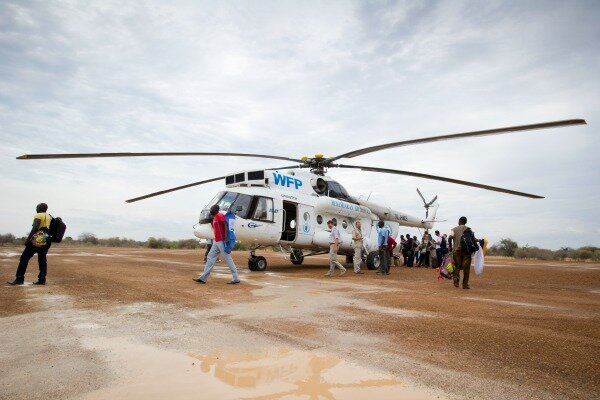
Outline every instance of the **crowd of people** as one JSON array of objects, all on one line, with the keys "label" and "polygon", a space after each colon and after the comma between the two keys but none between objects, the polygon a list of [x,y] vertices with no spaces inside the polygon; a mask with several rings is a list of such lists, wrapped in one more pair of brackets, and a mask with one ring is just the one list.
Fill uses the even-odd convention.
[{"label": "crowd of people", "polygon": [[403,260],[403,266],[412,267],[427,267],[436,268],[440,267],[446,255],[450,252],[452,248],[448,241],[447,234],[440,235],[440,232],[436,229],[434,238],[426,231],[419,242],[416,235],[412,237],[408,234],[400,236],[400,240],[401,252]]},{"label": "crowd of people", "polygon": [[[471,260],[471,253],[465,251],[461,247],[461,238],[465,232],[473,233],[466,225],[467,217],[461,217],[450,235],[442,234],[436,229],[434,237],[426,230],[420,241],[415,234],[412,238],[410,234],[400,235],[399,252],[395,255],[395,250],[398,244],[392,235],[391,230],[382,220],[377,223],[377,244],[379,252],[379,265],[377,275],[389,275],[392,260],[395,266],[399,265],[398,259],[401,253],[403,261],[402,265],[411,268],[415,266],[420,267],[441,268],[448,254],[452,254],[452,260],[455,266],[452,277],[455,287],[460,287],[460,271],[463,271],[463,279],[462,286],[465,290],[470,288],[468,284]],[[337,259],[337,250],[339,246],[339,233],[331,220],[327,223],[331,232],[330,237],[330,269],[326,275],[332,277],[336,266],[340,269],[340,276],[347,272]],[[363,238],[360,221],[356,221],[352,237],[354,253],[353,259],[354,265],[354,273],[361,274],[360,268],[364,249],[363,244]],[[473,241],[477,241],[473,234]]]},{"label": "crowd of people", "polygon": [[[400,235],[400,245],[397,254],[395,250],[398,244],[392,235],[390,227],[386,225],[384,221],[379,221],[377,225],[377,247],[379,251],[379,267],[377,271],[377,275],[390,275],[390,265],[393,261],[395,266],[399,266],[400,253],[402,257],[402,265],[410,268],[414,267],[439,268],[443,265],[448,254],[452,254],[452,260],[456,266],[453,275],[454,286],[459,287],[460,271],[463,270],[463,289],[469,289],[469,272],[471,264],[471,255],[464,252],[461,248],[461,237],[465,231],[471,231],[466,225],[467,217],[460,217],[458,224],[449,236],[436,230],[434,237],[426,230],[420,241],[415,234],[412,238],[410,234]],[[340,268],[340,276],[345,274],[346,270],[337,259],[337,254],[339,246],[339,232],[331,220],[326,223],[330,231],[329,242],[329,254],[330,266],[326,276],[333,276],[336,267]],[[355,274],[362,274],[360,267],[364,251],[362,230],[360,221],[356,221],[352,235],[352,246],[354,250],[353,262]]]}]

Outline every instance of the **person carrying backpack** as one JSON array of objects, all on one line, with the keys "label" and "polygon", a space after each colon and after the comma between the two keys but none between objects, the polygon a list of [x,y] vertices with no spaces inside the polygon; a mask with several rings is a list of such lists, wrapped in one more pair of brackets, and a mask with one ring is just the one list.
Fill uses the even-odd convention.
[{"label": "person carrying backpack", "polygon": [[36,206],[36,213],[33,221],[32,228],[26,240],[24,249],[16,272],[16,276],[15,280],[7,283],[11,285],[23,285],[26,272],[29,260],[37,253],[38,257],[39,272],[38,279],[33,285],[45,285],[47,272],[47,260],[46,256],[51,245],[51,238],[49,231],[52,218],[47,212],[48,204],[41,203]]},{"label": "person carrying backpack", "polygon": [[232,249],[235,244],[235,235],[233,229],[233,225],[229,223],[235,219],[234,214],[227,214],[227,216],[220,212],[220,208],[217,204],[210,207],[210,214],[213,218],[214,241],[210,250],[205,264],[203,273],[193,280],[201,284],[206,284],[212,270],[217,260],[219,254],[222,254],[229,269],[232,275],[232,280],[227,284],[239,284],[240,281],[236,266],[230,254]]},{"label": "person carrying backpack", "polygon": [[470,267],[472,255],[478,250],[477,241],[472,230],[466,226],[467,218],[463,216],[459,218],[457,227],[453,228],[449,238],[453,243],[452,247],[453,253],[453,258],[455,266],[453,277],[454,286],[458,288],[460,281],[460,270],[463,270],[463,278],[462,285],[463,289],[470,289],[469,282]]}]

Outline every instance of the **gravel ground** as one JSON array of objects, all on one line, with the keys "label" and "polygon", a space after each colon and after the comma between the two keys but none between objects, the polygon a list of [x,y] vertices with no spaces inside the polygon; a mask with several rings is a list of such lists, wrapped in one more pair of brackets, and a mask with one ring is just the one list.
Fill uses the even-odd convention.
[{"label": "gravel ground", "polygon": [[[200,270],[201,251],[65,247],[59,245],[51,248],[47,286],[0,287],[0,399],[198,398],[217,399],[367,398],[448,399],[600,399],[600,264],[526,261],[489,257],[483,276],[472,275],[471,290],[455,289],[450,281],[438,282],[432,269],[394,267],[389,277],[376,276],[373,271],[330,278],[322,276],[327,269],[327,257],[308,258],[302,266],[293,266],[279,253],[264,252],[269,264],[266,274],[246,270],[246,253],[234,253],[243,280],[241,285],[225,285],[230,277],[224,263],[218,264],[206,286],[191,281]],[[4,280],[12,280],[20,252],[20,248],[0,248],[0,271]],[[38,271],[33,258],[27,278],[32,282]]]}]

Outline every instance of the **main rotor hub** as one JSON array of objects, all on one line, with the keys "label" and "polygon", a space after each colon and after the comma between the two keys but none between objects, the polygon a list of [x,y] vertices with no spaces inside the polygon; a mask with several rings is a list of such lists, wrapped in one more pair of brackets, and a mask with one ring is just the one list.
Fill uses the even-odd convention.
[{"label": "main rotor hub", "polygon": [[328,158],[325,158],[323,154],[317,153],[313,158],[303,157],[302,158],[306,165],[312,173],[319,175],[323,175],[327,172],[327,168],[331,166]]}]

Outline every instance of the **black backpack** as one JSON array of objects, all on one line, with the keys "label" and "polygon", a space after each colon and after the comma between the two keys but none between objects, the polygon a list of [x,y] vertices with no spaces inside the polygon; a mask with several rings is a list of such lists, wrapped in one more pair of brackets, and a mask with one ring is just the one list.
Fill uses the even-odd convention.
[{"label": "black backpack", "polygon": [[62,241],[64,234],[66,230],[66,225],[60,217],[53,217],[50,224],[49,231],[51,238],[51,243],[59,243]]},{"label": "black backpack", "polygon": [[461,251],[465,254],[472,254],[476,252],[479,248],[475,237],[473,232],[470,228],[466,228],[462,235],[460,239],[460,243]]}]

